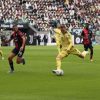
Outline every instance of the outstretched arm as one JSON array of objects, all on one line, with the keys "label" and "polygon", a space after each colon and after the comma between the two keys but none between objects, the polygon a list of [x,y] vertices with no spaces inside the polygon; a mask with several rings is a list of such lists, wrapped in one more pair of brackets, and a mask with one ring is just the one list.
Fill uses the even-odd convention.
[{"label": "outstretched arm", "polygon": [[26,37],[24,36],[22,36],[22,42],[23,40],[22,45],[21,47],[20,50],[21,51],[24,49],[26,41]]}]

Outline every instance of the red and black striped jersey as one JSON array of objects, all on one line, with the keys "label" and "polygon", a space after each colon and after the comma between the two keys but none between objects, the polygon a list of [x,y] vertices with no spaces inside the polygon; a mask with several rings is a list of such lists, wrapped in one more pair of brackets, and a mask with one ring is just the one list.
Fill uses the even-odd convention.
[{"label": "red and black striped jersey", "polygon": [[15,47],[19,49],[20,49],[20,48],[22,45],[23,41],[22,37],[25,36],[25,33],[22,33],[22,32],[18,30],[17,32],[13,32],[10,38],[11,40],[12,38],[15,44]]}]

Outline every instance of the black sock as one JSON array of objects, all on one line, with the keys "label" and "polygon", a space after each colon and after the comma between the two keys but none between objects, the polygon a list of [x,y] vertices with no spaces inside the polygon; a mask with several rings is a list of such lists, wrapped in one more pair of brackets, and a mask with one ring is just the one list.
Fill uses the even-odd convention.
[{"label": "black sock", "polygon": [[14,71],[14,69],[13,62],[10,62],[9,64],[12,71]]},{"label": "black sock", "polygon": [[26,59],[22,58],[22,64],[25,65],[25,60]]},{"label": "black sock", "polygon": [[93,57],[93,49],[90,49],[90,59],[94,58]]}]

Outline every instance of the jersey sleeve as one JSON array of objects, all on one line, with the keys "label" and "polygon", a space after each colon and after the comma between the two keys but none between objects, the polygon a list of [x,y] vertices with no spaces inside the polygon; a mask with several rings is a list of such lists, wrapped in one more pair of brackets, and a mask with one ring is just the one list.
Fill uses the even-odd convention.
[{"label": "jersey sleeve", "polygon": [[24,33],[20,32],[19,31],[19,35],[20,37],[24,36]]},{"label": "jersey sleeve", "polygon": [[60,34],[55,34],[55,38],[57,46],[60,46],[61,44],[61,38]]},{"label": "jersey sleeve", "polygon": [[60,45],[61,43],[61,31],[58,29],[54,29],[55,35],[55,37],[57,45]]},{"label": "jersey sleeve", "polygon": [[60,51],[62,46],[61,45],[61,31],[58,29],[54,29],[55,35],[55,39],[58,51],[59,53]]}]

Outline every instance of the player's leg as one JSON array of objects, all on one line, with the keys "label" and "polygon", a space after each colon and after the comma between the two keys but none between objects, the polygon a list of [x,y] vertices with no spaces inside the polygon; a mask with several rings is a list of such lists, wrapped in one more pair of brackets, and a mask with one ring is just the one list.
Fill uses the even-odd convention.
[{"label": "player's leg", "polygon": [[90,53],[90,61],[93,61],[93,48],[92,44],[89,45]]},{"label": "player's leg", "polygon": [[58,54],[56,58],[56,62],[57,70],[60,70],[61,68],[61,62],[64,57],[68,56],[68,55],[67,51],[63,50],[65,51],[60,51],[62,52]]},{"label": "player's leg", "polygon": [[70,53],[76,55],[81,58],[84,58],[86,56],[87,52],[85,51],[81,52],[77,49],[74,47],[70,50]]},{"label": "player's leg", "polygon": [[24,66],[25,63],[25,59],[23,58],[24,50],[23,51],[19,51],[16,61],[17,64],[23,63]]},{"label": "player's leg", "polygon": [[10,67],[10,72],[12,73],[14,70],[13,59],[18,53],[18,49],[14,48],[10,54],[8,58],[9,63]]},{"label": "player's leg", "polygon": [[18,64],[22,63],[24,66],[25,62],[25,59],[23,57],[19,57],[17,56],[16,64],[17,63]]},{"label": "player's leg", "polygon": [[10,68],[10,72],[13,72],[14,71],[13,58],[17,55],[15,53],[11,52],[8,58]]},{"label": "player's leg", "polygon": [[84,50],[87,51],[88,51],[88,47],[90,47],[88,45],[84,45]]},{"label": "player's leg", "polygon": [[57,66],[56,70],[53,70],[54,73],[58,72],[56,71],[61,71],[61,62],[64,57],[68,56],[68,55],[67,51],[63,50],[57,55],[56,60],[56,68]]},{"label": "player's leg", "polygon": [[85,45],[84,43],[84,53],[85,51],[88,55],[89,54],[88,50],[89,46],[88,44]]}]

